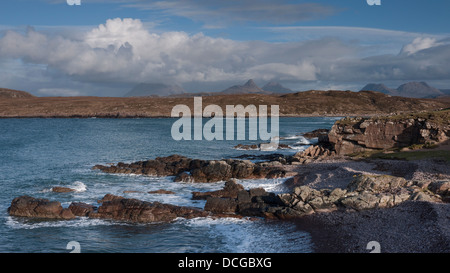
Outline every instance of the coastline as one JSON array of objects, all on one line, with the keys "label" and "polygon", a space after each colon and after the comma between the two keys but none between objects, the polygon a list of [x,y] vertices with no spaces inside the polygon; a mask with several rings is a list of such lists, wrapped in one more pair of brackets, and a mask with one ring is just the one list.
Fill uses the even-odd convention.
[{"label": "coastline", "polygon": [[407,201],[393,208],[378,209],[356,212],[348,212],[340,211],[316,214],[293,220],[299,231],[307,231],[311,235],[314,247],[314,252],[321,253],[368,253],[372,250],[367,248],[367,244],[372,241],[379,242],[381,253],[450,253],[450,220],[448,216],[450,212],[450,204],[436,203],[421,201]]},{"label": "coastline", "polygon": [[[329,212],[316,213],[299,218],[290,220],[297,226],[299,231],[306,231],[311,234],[315,252],[322,253],[368,253],[367,244],[372,241],[380,242],[382,253],[450,253],[450,204],[425,201],[406,201],[390,208],[378,208],[360,211],[340,210]],[[450,171],[446,163],[429,160],[406,161],[394,160],[376,160],[350,161],[342,159],[327,162],[313,163],[297,168],[297,172],[302,174],[304,178],[299,181],[302,185],[306,185],[316,189],[345,187],[351,177],[356,174],[384,174],[393,175],[411,180],[418,179],[422,180],[445,179],[450,179]],[[305,170],[309,165],[309,171]]]},{"label": "coastline", "polygon": [[[294,221],[299,230],[310,232],[315,246],[315,252],[346,252],[355,252],[366,253],[367,242],[374,241],[381,243],[383,252],[449,252],[449,208],[448,203],[433,203],[421,201],[405,201],[390,208],[379,209],[375,206],[368,210],[359,210],[355,212],[349,205],[344,212],[342,205],[329,208],[325,207],[314,209],[318,212],[289,221]],[[450,181],[450,172],[447,161],[428,159],[410,161],[389,159],[355,159],[344,156],[321,157],[318,147],[313,147],[304,153],[312,153],[308,163],[298,162],[291,160],[287,163],[299,163],[284,166],[280,161],[275,166],[283,166],[285,173],[292,177],[285,181],[286,193],[291,191],[299,186],[306,186],[316,190],[345,189],[357,175],[381,176],[386,175],[413,181],[428,181],[443,180]],[[125,168],[132,167],[139,171],[140,166],[132,163],[128,165],[119,162],[116,167]],[[56,211],[58,217],[66,217],[67,210]],[[204,162],[201,170],[207,167],[210,162]],[[225,180],[215,176],[213,180]],[[291,208],[289,204],[285,202],[286,208]],[[216,168],[224,167],[219,163]],[[323,212],[330,209],[334,212]],[[236,165],[230,161],[228,165]],[[160,170],[167,171],[165,167]],[[261,196],[266,196],[264,191]],[[279,214],[282,221],[283,215]]]},{"label": "coastline", "polygon": [[[332,117],[355,116],[370,116],[389,115],[395,113],[441,109],[450,107],[450,101],[437,99],[422,99],[390,96],[379,92],[365,91],[356,92],[348,91],[306,91],[295,93],[271,95],[255,94],[219,95],[202,97],[202,106],[209,105],[216,105],[224,109],[229,105],[263,105],[267,106],[274,105],[279,105],[279,117]],[[194,93],[192,97],[38,97],[16,98],[3,98],[0,102],[0,118],[90,118],[94,117],[101,118],[153,118],[172,117],[171,110],[177,105],[185,105],[194,110]]]}]

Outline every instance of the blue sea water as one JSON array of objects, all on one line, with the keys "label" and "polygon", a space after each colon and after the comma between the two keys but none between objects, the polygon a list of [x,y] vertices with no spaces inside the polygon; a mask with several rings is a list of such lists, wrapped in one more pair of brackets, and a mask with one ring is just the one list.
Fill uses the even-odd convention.
[{"label": "blue sea water", "polygon": [[[309,234],[298,230],[292,223],[262,220],[197,218],[188,220],[179,219],[172,223],[138,224],[80,217],[73,220],[39,220],[8,216],[7,209],[14,198],[23,195],[60,201],[65,208],[73,201],[94,204],[107,193],[119,195],[129,198],[203,208],[205,201],[191,201],[191,192],[216,190],[223,187],[224,182],[208,183],[201,184],[172,182],[172,177],[153,177],[134,175],[105,174],[91,168],[97,164],[138,161],[176,154],[203,159],[217,159],[233,157],[245,154],[261,154],[270,152],[235,150],[234,145],[258,143],[258,141],[176,141],[171,138],[171,129],[174,119],[0,119],[0,252],[24,252],[67,253],[66,245],[72,241],[80,242],[81,252],[118,252],[183,253],[188,252],[269,253],[312,252],[313,243]],[[289,144],[293,149],[278,151],[287,154],[293,154],[312,144],[298,134],[321,128],[330,128],[338,118],[322,117],[318,118],[280,118],[280,131],[281,143]],[[239,180],[246,188],[261,187],[274,192],[283,192],[283,179]],[[70,187],[77,191],[70,193],[55,193],[50,190],[56,186]],[[174,191],[174,195],[147,194],[147,191],[162,189]],[[124,193],[124,191],[137,191],[143,193]]]}]

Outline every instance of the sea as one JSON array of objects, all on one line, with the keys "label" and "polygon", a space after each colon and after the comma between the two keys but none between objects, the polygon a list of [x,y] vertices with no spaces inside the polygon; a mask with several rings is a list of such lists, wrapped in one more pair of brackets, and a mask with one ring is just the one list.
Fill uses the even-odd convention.
[{"label": "sea", "polygon": [[[233,147],[239,144],[256,144],[262,141],[244,140],[209,141],[205,140],[174,140],[171,135],[171,129],[175,119],[167,118],[113,119],[90,118],[86,119],[49,119],[32,118],[28,119],[0,119],[0,253],[68,253],[74,250],[73,241],[77,246],[77,251],[84,253],[306,253],[313,252],[314,244],[309,233],[298,229],[293,223],[287,221],[236,219],[232,218],[214,219],[210,218],[178,219],[170,223],[141,224],[81,217],[71,220],[42,220],[8,216],[7,210],[14,198],[24,195],[61,202],[63,207],[68,207],[72,201],[94,204],[108,193],[136,199],[203,208],[206,203],[202,200],[191,200],[193,191],[208,191],[222,189],[224,181],[212,183],[193,183],[173,182],[173,177],[161,177],[137,175],[107,174],[91,168],[95,165],[145,160],[177,154],[192,158],[205,159],[233,158],[244,155],[263,155],[275,152],[252,150],[240,150]],[[305,138],[300,134],[321,128],[330,128],[339,117],[288,117],[279,119],[280,143],[289,144],[290,149],[277,150],[276,153],[292,154],[305,149],[318,140]],[[287,191],[283,185],[285,178],[275,179],[250,179],[237,181],[247,188],[262,187],[271,192],[279,193]],[[57,186],[75,189],[70,193],[54,193],[51,189]],[[146,192],[160,189],[170,190],[176,194],[150,194]]]}]

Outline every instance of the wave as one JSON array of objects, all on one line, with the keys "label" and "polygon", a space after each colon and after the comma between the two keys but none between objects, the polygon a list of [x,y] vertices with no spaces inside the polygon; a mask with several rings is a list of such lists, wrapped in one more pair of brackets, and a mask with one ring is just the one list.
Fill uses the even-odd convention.
[{"label": "wave", "polygon": [[258,148],[233,148],[236,150],[244,151],[251,150],[255,151],[260,150],[259,146]]},{"label": "wave", "polygon": [[[66,187],[72,189],[76,192],[85,192],[87,190],[87,186],[82,182],[80,181],[76,181],[72,184],[64,187]],[[45,189],[40,192],[44,193],[53,191],[53,187],[49,189]],[[58,186],[59,188],[59,185]]]},{"label": "wave", "polygon": [[309,140],[302,136],[300,136],[299,141],[298,140],[295,144],[310,145],[311,143]]},{"label": "wave", "polygon": [[[187,227],[191,227],[205,231],[204,236],[208,237],[209,241],[214,242],[214,249],[207,248],[202,250],[207,252],[216,251],[220,251],[234,253],[251,253],[282,252],[312,252],[312,247],[311,236],[307,233],[296,230],[295,225],[290,223],[276,223],[276,228],[272,225],[267,224],[264,220],[256,221],[247,219],[227,218],[221,218],[217,219],[211,218],[195,218],[190,220],[180,219],[177,223]],[[282,234],[277,231],[283,230]]]},{"label": "wave", "polygon": [[306,150],[307,147],[304,145],[300,146],[290,146],[290,148],[294,150],[301,151]]},{"label": "wave", "polygon": [[77,192],[85,192],[87,190],[87,186],[82,182],[80,181],[76,181],[69,187],[75,190]]},{"label": "wave", "polygon": [[8,216],[6,219],[5,225],[13,229],[30,229],[62,227],[84,227],[104,225],[122,225],[127,223],[109,221],[100,219],[92,219],[85,217],[79,217],[75,219],[71,220],[64,221],[60,220],[46,220],[24,219]]},{"label": "wave", "polygon": [[280,137],[280,139],[285,140],[291,140],[295,139],[304,138],[303,136],[295,135],[292,136]]}]

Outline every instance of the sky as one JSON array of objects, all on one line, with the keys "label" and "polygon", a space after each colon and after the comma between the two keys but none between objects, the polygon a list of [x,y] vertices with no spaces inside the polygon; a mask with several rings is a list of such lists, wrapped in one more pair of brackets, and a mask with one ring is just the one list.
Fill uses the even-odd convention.
[{"label": "sky", "polygon": [[67,0],[2,0],[0,4],[0,87],[27,91],[38,96],[122,96],[139,83],[162,83],[182,86],[187,92],[208,92],[221,91],[232,85],[243,84],[250,78],[261,86],[273,80],[295,91],[315,90],[359,90],[368,83],[382,83],[393,89],[408,81],[424,81],[437,88],[450,90],[450,0],[380,0],[381,5],[369,5],[366,0],[322,0],[318,1],[260,0],[183,0],[161,1],[135,0],[80,0],[81,5],[68,5]]}]

